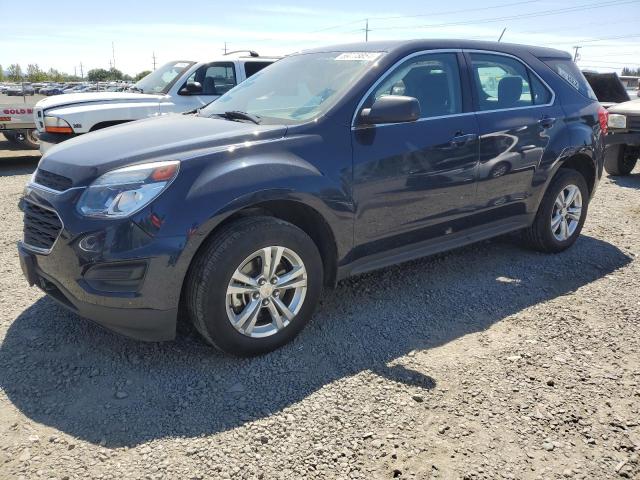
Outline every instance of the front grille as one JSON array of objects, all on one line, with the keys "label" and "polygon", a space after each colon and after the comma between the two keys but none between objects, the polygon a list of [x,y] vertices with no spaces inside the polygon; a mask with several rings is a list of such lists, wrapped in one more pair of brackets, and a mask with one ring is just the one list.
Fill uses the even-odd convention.
[{"label": "front grille", "polygon": [[61,231],[63,226],[61,221],[56,212],[41,207],[26,201],[22,202],[24,214],[24,243],[29,246],[45,250],[51,249]]},{"label": "front grille", "polygon": [[628,116],[627,119],[627,128],[630,130],[636,131],[640,131],[640,116]]},{"label": "front grille", "polygon": [[72,181],[70,178],[53,173],[39,168],[36,172],[36,175],[34,181],[38,184],[54,190],[61,191],[66,190],[72,186]]}]

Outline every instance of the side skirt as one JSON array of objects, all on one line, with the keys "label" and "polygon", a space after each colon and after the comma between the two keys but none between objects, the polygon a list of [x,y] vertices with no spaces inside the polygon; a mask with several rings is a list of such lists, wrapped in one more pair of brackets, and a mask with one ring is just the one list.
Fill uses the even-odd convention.
[{"label": "side skirt", "polygon": [[517,219],[513,218],[476,227],[471,229],[397,248],[384,252],[360,258],[346,265],[339,267],[338,272],[338,280],[351,276],[379,269],[450,250],[515,231],[525,228],[531,224],[532,218],[528,216],[523,216]]}]

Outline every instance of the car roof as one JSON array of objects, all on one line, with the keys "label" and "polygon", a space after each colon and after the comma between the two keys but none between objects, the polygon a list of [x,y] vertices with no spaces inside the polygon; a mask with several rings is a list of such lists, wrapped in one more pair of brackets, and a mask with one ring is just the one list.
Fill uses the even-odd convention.
[{"label": "car roof", "polygon": [[298,53],[341,52],[385,52],[398,54],[409,53],[416,51],[440,49],[466,49],[487,50],[516,55],[526,52],[538,57],[571,59],[571,55],[567,52],[549,48],[527,45],[487,41],[479,41],[459,39],[416,39],[414,40],[380,41],[364,42],[336,45],[305,50]]}]

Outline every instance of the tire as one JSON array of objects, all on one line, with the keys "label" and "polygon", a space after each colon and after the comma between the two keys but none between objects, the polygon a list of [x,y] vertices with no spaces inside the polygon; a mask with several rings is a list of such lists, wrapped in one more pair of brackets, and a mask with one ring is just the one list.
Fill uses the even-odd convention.
[{"label": "tire", "polygon": [[640,148],[627,145],[619,145],[610,148],[607,152],[604,168],[610,176],[625,176],[630,174],[634,169],[640,154]]},{"label": "tire", "polygon": [[[523,237],[528,246],[536,250],[547,253],[558,253],[567,249],[574,243],[580,234],[587,215],[589,200],[589,189],[583,176],[576,170],[561,168],[554,177],[546,191],[540,204],[533,224],[523,231]],[[565,193],[572,190],[570,187],[577,187],[581,200],[581,207],[579,220],[569,219],[568,224],[572,226],[564,232],[570,232],[564,239],[561,230],[553,230],[552,220],[558,218],[558,214],[562,215],[562,211],[558,209],[556,202],[561,192]],[[575,213],[575,209],[565,209]]]},{"label": "tire", "polygon": [[3,131],[2,133],[7,141],[13,144],[18,144],[17,134],[13,131],[6,130],[8,131]]},{"label": "tire", "polygon": [[39,150],[39,139],[38,135],[37,130],[31,129],[22,131],[22,138],[16,137],[15,143],[27,149]]},{"label": "tire", "polygon": [[[254,356],[272,351],[291,341],[308,323],[319,300],[323,283],[323,268],[318,248],[308,235],[296,226],[276,218],[262,216],[239,219],[225,227],[206,242],[193,260],[185,284],[185,307],[197,331],[211,344],[227,354],[238,356]],[[264,248],[283,249],[280,273],[283,282],[289,268],[292,273],[296,262],[300,261],[306,274],[306,287],[291,288],[283,286],[282,294],[278,298],[277,285],[251,286],[251,293],[230,294],[228,289],[237,287],[246,288],[232,279],[247,260]],[[232,316],[241,317],[249,310],[254,301],[258,304],[255,322],[242,331],[232,323]],[[260,277],[265,263],[256,259],[246,264],[245,268],[255,268],[255,272],[247,270],[247,275],[256,280]],[[285,326],[276,321],[277,314],[285,312],[278,306],[284,303],[297,313],[288,320],[282,315]],[[269,288],[277,289],[269,294]],[[268,306],[263,306],[266,299]]]}]

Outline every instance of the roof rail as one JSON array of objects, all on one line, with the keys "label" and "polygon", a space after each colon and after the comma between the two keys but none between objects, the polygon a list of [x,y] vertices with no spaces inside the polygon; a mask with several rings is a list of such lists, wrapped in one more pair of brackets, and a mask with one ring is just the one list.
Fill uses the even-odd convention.
[{"label": "roof rail", "polygon": [[224,54],[226,55],[224,56],[238,53],[248,52],[251,57],[259,57],[259,54],[256,52],[252,50],[235,50]]}]

